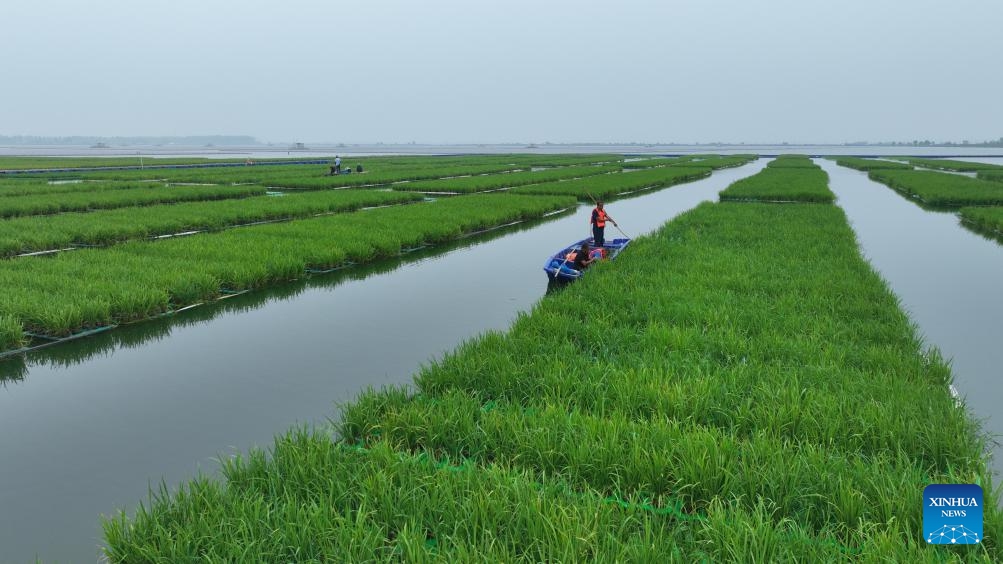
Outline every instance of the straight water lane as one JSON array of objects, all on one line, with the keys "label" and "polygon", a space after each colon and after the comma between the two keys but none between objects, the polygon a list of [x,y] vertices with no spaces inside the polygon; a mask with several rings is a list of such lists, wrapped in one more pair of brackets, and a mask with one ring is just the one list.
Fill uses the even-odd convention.
[{"label": "straight water lane", "polygon": [[[936,346],[952,363],[955,386],[976,418],[983,420],[985,429],[999,440],[1003,433],[1003,382],[1000,378],[1000,368],[1003,364],[1003,300],[999,300],[999,286],[1003,278],[1003,246],[964,228],[955,213],[926,211],[885,185],[869,180],[867,174],[839,166],[828,160],[815,160],[830,174],[830,186],[838,197],[837,203],[846,211],[865,256],[888,283],[921,331],[928,345]],[[1003,451],[997,442],[992,465],[998,477],[1003,475]]]},{"label": "straight water lane", "polygon": [[[547,289],[544,260],[558,248],[589,235],[589,206],[582,206],[570,214],[522,228],[509,229],[371,268],[361,268],[207,305],[174,319],[144,323],[0,364],[0,462],[0,562],[51,561],[94,562],[101,539],[99,516],[123,508],[130,511],[163,481],[171,487],[199,471],[216,472],[214,457],[270,444],[273,436],[297,424],[321,423],[338,415],[335,403],[350,400],[366,387],[409,382],[419,366],[482,331],[507,328],[519,312],[528,311]],[[708,179],[608,203],[607,209],[630,236],[642,236],[704,200],[713,200],[729,183],[762,169],[765,159],[740,168],[716,172]],[[606,236],[620,236],[611,225]]]}]

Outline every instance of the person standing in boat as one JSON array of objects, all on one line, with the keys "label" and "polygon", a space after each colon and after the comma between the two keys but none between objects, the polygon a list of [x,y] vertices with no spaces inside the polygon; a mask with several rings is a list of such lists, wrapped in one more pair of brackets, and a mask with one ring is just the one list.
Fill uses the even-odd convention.
[{"label": "person standing in boat", "polygon": [[593,234],[593,242],[595,246],[601,248],[604,244],[604,229],[607,221],[612,222],[616,227],[617,223],[604,211],[604,204],[601,200],[596,202],[596,206],[592,211],[591,218],[591,222]]}]

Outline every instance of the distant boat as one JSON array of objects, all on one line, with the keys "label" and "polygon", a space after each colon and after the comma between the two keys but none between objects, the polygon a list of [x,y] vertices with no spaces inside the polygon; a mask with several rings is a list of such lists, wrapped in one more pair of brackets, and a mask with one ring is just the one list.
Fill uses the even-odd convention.
[{"label": "distant boat", "polygon": [[109,145],[103,142],[98,142],[90,147],[90,148],[101,149],[105,149],[110,148]]},{"label": "distant boat", "polygon": [[[569,258],[570,253],[578,251],[583,243],[594,244],[591,237],[577,242],[557,252],[546,261],[544,269],[549,278],[566,281],[576,280],[582,276],[583,272],[573,268],[573,259]],[[612,260],[629,244],[630,238],[618,238],[605,242],[602,248],[592,248],[589,255],[595,257],[601,253],[601,258],[605,260]]]}]

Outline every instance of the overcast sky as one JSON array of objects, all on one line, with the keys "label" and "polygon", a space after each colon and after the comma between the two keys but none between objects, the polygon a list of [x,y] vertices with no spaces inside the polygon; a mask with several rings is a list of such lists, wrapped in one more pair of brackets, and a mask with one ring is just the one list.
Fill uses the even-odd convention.
[{"label": "overcast sky", "polygon": [[788,142],[793,143],[903,140],[978,141],[1003,137],[1003,0],[824,1],[594,1],[385,0],[339,1],[109,0],[4,0],[1,10],[3,56],[0,90],[0,135],[251,135],[262,141],[470,143],[515,142]]}]

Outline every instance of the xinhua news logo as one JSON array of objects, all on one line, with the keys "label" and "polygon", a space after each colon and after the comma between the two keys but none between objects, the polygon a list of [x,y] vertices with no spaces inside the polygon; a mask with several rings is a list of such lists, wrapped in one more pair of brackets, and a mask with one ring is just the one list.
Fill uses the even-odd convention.
[{"label": "xinhua news logo", "polygon": [[923,494],[924,504],[923,526],[925,539],[930,544],[981,544],[983,537],[983,492],[980,486],[972,484],[933,484],[926,487]]}]

